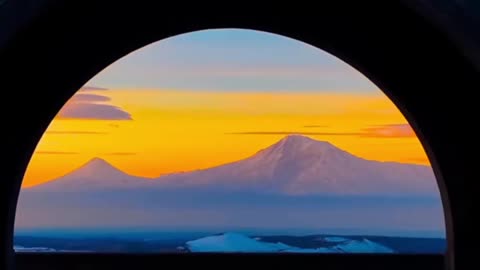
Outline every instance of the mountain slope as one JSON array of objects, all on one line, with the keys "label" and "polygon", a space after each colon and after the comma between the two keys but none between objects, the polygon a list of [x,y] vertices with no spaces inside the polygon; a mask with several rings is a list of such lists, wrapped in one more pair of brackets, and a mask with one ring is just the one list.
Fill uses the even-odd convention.
[{"label": "mountain slope", "polygon": [[438,193],[435,179],[432,169],[426,166],[388,162],[379,162],[362,159],[342,150],[327,142],[318,141],[299,135],[290,135],[271,146],[246,159],[213,168],[184,173],[166,175],[157,179],[164,183],[170,183],[175,186],[226,189],[259,191],[266,192],[278,192],[290,194],[368,194],[432,194]]},{"label": "mountain slope", "polygon": [[342,242],[330,247],[302,248],[287,245],[280,242],[274,243],[264,242],[254,239],[242,234],[229,232],[219,235],[209,236],[186,242],[187,247],[190,252],[268,252],[307,253],[396,253],[390,248],[366,239],[360,240],[352,240],[346,239]]},{"label": "mountain slope", "polygon": [[29,189],[29,190],[42,191],[86,191],[104,189],[128,189],[133,188],[148,187],[153,185],[153,181],[147,178],[132,176],[121,171],[110,164],[106,161],[100,158],[94,158],[72,172],[64,176]]},{"label": "mountain slope", "polygon": [[317,141],[303,136],[289,136],[246,159],[208,169],[167,175],[154,179],[150,179],[128,175],[100,159],[94,159],[69,174],[47,183],[24,190],[20,193],[15,226],[24,227],[75,228],[83,226],[109,228],[124,227],[131,228],[140,226],[166,228],[192,227],[197,228],[220,228],[224,231],[242,228],[277,230],[332,228],[360,234],[368,233],[372,231],[407,234],[432,230],[444,232],[444,216],[438,190],[431,168],[424,166],[371,161],[356,157],[326,142]]},{"label": "mountain slope", "polygon": [[162,176],[156,179],[150,179],[128,175],[101,159],[96,158],[71,173],[50,182],[32,188],[32,190],[64,191],[73,190],[122,189],[147,188],[163,189],[167,188],[215,191],[241,191],[259,193],[271,193],[293,195],[311,195],[315,194],[338,195],[410,195],[414,194],[423,195],[427,194],[435,196],[439,194],[432,168],[425,166],[387,162],[382,162],[367,160],[357,157],[327,142],[314,140],[300,135],[290,135],[271,146],[258,152],[251,157],[235,162],[207,169],[181,173],[175,173]]}]

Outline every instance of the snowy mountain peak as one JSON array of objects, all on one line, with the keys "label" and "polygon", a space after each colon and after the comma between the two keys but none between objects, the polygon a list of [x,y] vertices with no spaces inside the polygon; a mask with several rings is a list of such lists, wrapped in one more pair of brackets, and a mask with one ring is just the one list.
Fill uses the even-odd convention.
[{"label": "snowy mountain peak", "polygon": [[101,168],[106,166],[110,167],[114,167],[104,159],[97,157],[95,157],[89,160],[89,161],[85,163],[86,166],[93,167],[97,167]]},{"label": "snowy mountain peak", "polygon": [[90,160],[83,165],[72,173],[72,174],[76,174],[78,176],[82,175],[83,176],[92,176],[109,175],[114,174],[119,175],[117,174],[122,174],[124,173],[120,170],[116,168],[105,160],[101,158],[95,157]]},{"label": "snowy mountain peak", "polygon": [[[314,141],[321,142],[323,141],[318,141],[311,138],[307,136],[300,134],[291,134],[286,136],[282,139],[279,141],[295,141],[299,142]],[[328,143],[327,141],[326,143]]]},{"label": "snowy mountain peak", "polygon": [[315,140],[309,137],[302,135],[293,134],[285,137],[281,140],[272,146],[293,147],[309,147],[315,145],[317,148],[322,147],[326,149],[328,149],[337,148],[332,144],[330,142],[324,141]]},{"label": "snowy mountain peak", "polygon": [[301,135],[289,135],[267,148],[260,151],[256,154],[269,160],[286,159],[292,161],[303,158],[314,156],[318,157],[323,156],[325,159],[330,158],[334,158],[338,156],[352,156],[352,155],[335,146],[329,142],[325,141],[320,141]]},{"label": "snowy mountain peak", "polygon": [[156,178],[153,182],[143,177],[136,177],[123,172],[101,158],[94,158],[69,174],[41,186],[46,189],[61,190],[65,188],[73,190],[107,188],[138,188],[142,187],[173,188],[201,188],[205,190],[236,190],[296,195],[319,194],[364,194],[438,194],[438,190],[432,170],[427,166],[371,161],[360,158],[341,149],[328,142],[315,140],[301,135],[289,135],[270,146],[245,159],[211,168],[189,172],[166,175]]},{"label": "snowy mountain peak", "polygon": [[101,158],[96,157],[90,160],[75,170],[64,176],[48,182],[44,184],[35,186],[31,189],[36,190],[65,191],[69,190],[74,191],[79,191],[99,189],[109,189],[130,188],[150,186],[151,182],[147,178],[132,176],[120,170]]}]

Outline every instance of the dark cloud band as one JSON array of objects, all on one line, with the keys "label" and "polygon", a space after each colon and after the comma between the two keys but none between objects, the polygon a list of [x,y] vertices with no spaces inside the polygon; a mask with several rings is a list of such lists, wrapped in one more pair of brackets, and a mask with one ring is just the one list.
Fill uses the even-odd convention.
[{"label": "dark cloud band", "polygon": [[74,152],[58,151],[35,151],[35,154],[50,155],[74,155],[79,154],[78,152]]},{"label": "dark cloud band", "polygon": [[115,156],[130,156],[138,154],[134,152],[112,152],[110,153],[105,153],[102,155]]},{"label": "dark cloud band", "polygon": [[106,104],[84,103],[69,103],[64,106],[57,116],[57,118],[62,119],[79,119],[102,120],[132,120],[131,116],[128,112],[124,111],[120,108],[115,106]]},{"label": "dark cloud band", "polygon": [[45,133],[49,134],[66,135],[104,135],[109,134],[108,132],[92,131],[48,131]]},{"label": "dark cloud band", "polygon": [[346,133],[338,132],[314,132],[292,131],[248,131],[246,132],[237,132],[227,133],[225,134],[236,135],[290,135],[294,134],[311,135],[317,135],[336,136],[354,136],[359,135],[362,133],[350,132],[344,132]]},{"label": "dark cloud band", "polygon": [[[299,134],[303,135],[334,136],[356,136],[360,137],[383,138],[405,138],[416,137],[415,133],[409,124],[393,124],[389,125],[377,125],[368,127],[363,129],[359,132],[316,132],[294,131],[251,131],[237,132],[225,133],[232,135],[284,135]],[[311,125],[303,127],[307,128],[320,127],[325,127],[320,125]]]},{"label": "dark cloud band", "polygon": [[302,127],[306,128],[321,128],[330,127],[327,125],[306,125]]}]

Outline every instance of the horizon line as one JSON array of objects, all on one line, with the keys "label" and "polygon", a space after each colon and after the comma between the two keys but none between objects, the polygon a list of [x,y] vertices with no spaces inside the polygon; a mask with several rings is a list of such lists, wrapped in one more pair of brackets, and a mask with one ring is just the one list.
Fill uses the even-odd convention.
[{"label": "horizon line", "polygon": [[[22,234],[28,233],[47,234],[63,234],[67,233],[80,235],[91,234],[101,234],[106,231],[113,234],[127,232],[127,234],[164,233],[176,232],[183,233],[221,233],[236,232],[248,234],[263,233],[268,231],[273,235],[284,235],[288,233],[292,235],[311,236],[321,235],[326,236],[367,236],[390,237],[412,238],[435,239],[446,239],[445,230],[439,229],[426,230],[384,229],[379,232],[373,232],[376,228],[318,228],[274,228],[248,227],[230,227],[232,228],[214,226],[194,227],[184,226],[180,227],[170,227],[166,226],[161,228],[154,226],[147,226],[135,227],[127,226],[69,227],[57,227],[54,226],[50,227],[16,227],[14,236],[25,236],[16,234],[18,233]],[[415,236],[420,234],[424,236]]]},{"label": "horizon line", "polygon": [[282,138],[269,146],[265,148],[258,150],[252,154],[245,158],[224,163],[204,168],[199,168],[186,171],[175,171],[162,174],[152,177],[131,174],[126,172],[122,169],[115,166],[106,159],[98,156],[90,158],[89,160],[69,172],[55,178],[36,184],[28,186],[21,186],[21,189],[28,189],[55,181],[60,178],[67,176],[72,173],[80,169],[94,161],[97,160],[103,161],[115,169],[119,171],[128,175],[128,176],[145,178],[149,180],[154,181],[159,178],[170,175],[174,174],[195,172],[195,171],[212,169],[218,167],[233,163],[242,161],[253,157],[258,154],[262,151],[267,149],[290,137],[301,137],[321,143],[326,143],[330,144],[340,151],[344,151],[348,153],[357,158],[362,159],[369,161],[383,163],[395,163],[408,165],[429,167],[432,168],[430,164],[426,164],[410,163],[394,161],[384,161],[368,159],[352,154],[348,151],[344,150],[343,149],[328,141],[324,140],[319,140],[300,134],[288,134]]}]

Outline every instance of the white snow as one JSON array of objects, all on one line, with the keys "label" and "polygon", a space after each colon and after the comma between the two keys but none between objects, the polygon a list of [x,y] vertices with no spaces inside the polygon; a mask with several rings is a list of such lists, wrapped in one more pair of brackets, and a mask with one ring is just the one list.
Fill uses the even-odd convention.
[{"label": "white snow", "polygon": [[[262,242],[251,238],[245,235],[237,233],[227,233],[220,235],[210,236],[187,242],[188,249],[192,252],[265,252],[277,252],[300,253],[394,253],[395,251],[389,248],[366,239],[360,241],[343,238],[345,241],[333,247],[305,248],[294,247],[283,243],[272,243]],[[336,239],[332,237],[335,240],[339,240],[340,236]]]},{"label": "white snow", "polygon": [[17,252],[32,252],[30,253],[37,252],[53,252],[57,253],[60,252],[79,253],[90,253],[94,251],[88,250],[60,250],[52,248],[44,247],[25,247],[18,245],[14,245],[14,251]]},{"label": "white snow", "polygon": [[290,246],[280,243],[276,244],[272,243],[259,242],[244,235],[236,233],[225,233],[225,234],[213,236],[210,236],[187,242],[187,245],[190,251],[195,252],[275,252],[286,249],[291,248]]},{"label": "white snow", "polygon": [[338,249],[346,253],[394,253],[394,250],[391,249],[387,247],[371,241],[367,239],[363,239],[362,241],[352,240],[346,243],[343,243],[336,246]]},{"label": "white snow", "polygon": [[392,194],[438,194],[435,177],[432,169],[428,166],[390,162],[382,162],[364,159],[351,154],[325,141],[318,141],[301,135],[290,135],[267,148],[260,151],[248,158],[235,162],[203,170],[167,175],[157,178],[162,183],[175,183],[175,185],[191,187],[196,185],[228,188],[236,190],[243,189],[261,191],[272,191],[292,195],[322,194],[350,194],[354,195],[377,194],[383,195]]},{"label": "white snow", "polygon": [[349,239],[341,237],[326,237],[322,239],[324,240],[324,241],[337,243],[338,242],[344,242],[349,240]]},{"label": "white snow", "polygon": [[25,247],[17,245],[15,245],[14,248],[15,251],[18,252],[55,252],[56,250],[51,248],[45,247]]},{"label": "white snow", "polygon": [[316,249],[308,248],[300,248],[292,247],[292,248],[280,251],[282,252],[295,253],[339,253],[339,251],[334,249],[328,248],[314,248]]},{"label": "white snow", "polygon": [[149,178],[133,176],[128,174],[113,166],[105,160],[100,158],[94,158],[89,161],[75,170],[66,175],[56,179],[34,187],[28,188],[29,190],[40,191],[88,191],[102,189],[123,189],[145,187],[153,186],[154,182]]}]

